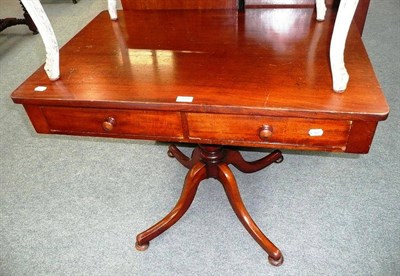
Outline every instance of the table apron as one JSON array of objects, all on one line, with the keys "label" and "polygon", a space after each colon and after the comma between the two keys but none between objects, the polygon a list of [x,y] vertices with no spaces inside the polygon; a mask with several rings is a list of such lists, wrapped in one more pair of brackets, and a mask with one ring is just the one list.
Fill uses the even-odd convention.
[{"label": "table apron", "polygon": [[285,117],[206,113],[199,113],[176,111],[117,109],[24,105],[33,125],[38,133],[59,134],[137,139],[204,144],[212,144],[269,148],[312,150],[337,152],[368,153],[378,121],[367,121],[343,119],[333,119]]}]

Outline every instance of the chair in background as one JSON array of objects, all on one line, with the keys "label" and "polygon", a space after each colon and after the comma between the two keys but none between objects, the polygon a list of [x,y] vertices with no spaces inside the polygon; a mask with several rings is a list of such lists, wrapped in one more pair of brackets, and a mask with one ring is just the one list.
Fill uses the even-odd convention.
[{"label": "chair in background", "polygon": [[21,2],[21,0],[19,0],[19,2],[23,11],[23,13],[24,19],[12,18],[8,18],[0,19],[0,32],[5,29],[11,26],[20,25],[27,25],[29,29],[34,33],[32,34],[38,34],[38,31],[35,24],[29,14],[26,10],[24,6]]}]

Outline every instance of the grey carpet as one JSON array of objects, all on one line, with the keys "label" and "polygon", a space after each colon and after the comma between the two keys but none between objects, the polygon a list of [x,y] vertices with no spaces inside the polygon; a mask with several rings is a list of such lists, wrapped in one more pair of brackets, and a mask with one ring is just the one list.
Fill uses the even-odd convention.
[{"label": "grey carpet", "polygon": [[[186,169],[166,156],[166,145],[152,142],[48,135],[38,135],[31,126],[21,106],[13,104],[9,97],[12,91],[44,62],[44,48],[39,36],[33,36],[25,26],[12,27],[0,33],[0,119],[0,275],[400,275],[400,196],[399,131],[400,1],[396,0],[372,1],[363,38],[379,80],[391,107],[390,117],[379,125],[370,153],[366,155],[353,155],[287,151],[283,163],[275,164],[260,172],[246,175],[234,170],[247,208],[260,227],[282,250],[285,256],[285,264],[278,268],[268,265],[265,254],[245,231],[231,209],[220,184],[214,180],[204,181],[190,210],[173,228],[153,241],[146,253],[134,250],[135,235],[153,224],[172,208],[180,192]],[[44,7],[52,22],[60,44],[64,44],[101,10],[106,9],[106,0],[81,0],[75,5],[66,0],[43,0]],[[0,0],[0,17],[20,17],[21,13],[16,0]],[[252,159],[260,157],[265,153],[257,151],[244,151],[245,158]],[[191,148],[183,148],[188,153]]]}]

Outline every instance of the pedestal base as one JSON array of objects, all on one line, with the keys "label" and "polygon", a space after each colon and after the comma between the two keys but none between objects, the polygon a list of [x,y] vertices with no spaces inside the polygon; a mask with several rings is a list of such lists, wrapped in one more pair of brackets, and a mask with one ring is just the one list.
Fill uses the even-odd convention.
[{"label": "pedestal base", "polygon": [[136,248],[141,251],[146,250],[151,240],[155,238],[168,229],[173,225],[183,216],[190,206],[195,196],[198,187],[201,181],[208,178],[214,178],[220,181],[224,188],[230,203],[237,216],[243,225],[250,234],[267,253],[269,262],[275,266],[281,265],[283,261],[283,257],[280,250],[265,236],[255,223],[246,209],[243,202],[234,176],[228,165],[231,164],[241,171],[247,173],[255,172],[264,168],[273,163],[279,163],[283,161],[283,157],[281,152],[277,150],[259,160],[251,162],[246,162],[238,151],[226,148],[222,146],[199,145],[194,149],[190,158],[184,155],[174,144],[169,147],[168,155],[177,159],[181,164],[190,169],[186,177],[183,189],[180,197],[176,205],[166,217],[147,230],[137,235]]}]

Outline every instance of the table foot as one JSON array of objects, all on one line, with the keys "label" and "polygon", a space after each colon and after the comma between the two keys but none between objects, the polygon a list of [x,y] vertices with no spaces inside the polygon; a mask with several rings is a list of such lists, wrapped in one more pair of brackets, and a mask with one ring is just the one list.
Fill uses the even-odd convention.
[{"label": "table foot", "polygon": [[185,179],[185,183],[180,197],[176,205],[168,215],[149,229],[137,235],[136,239],[137,241],[135,246],[138,250],[142,251],[147,249],[150,241],[158,236],[169,228],[174,224],[183,216],[190,206],[194,198],[199,185],[202,180],[209,178],[215,178],[221,182],[231,205],[238,218],[249,233],[255,240],[267,253],[269,262],[275,266],[281,265],[283,261],[283,257],[281,252],[263,233],[255,223],[245,207],[243,202],[234,176],[227,164],[232,164],[240,170],[248,173],[258,171],[275,162],[278,163],[282,161],[283,157],[281,152],[277,150],[267,156],[256,161],[250,162],[245,161],[239,152],[235,150],[225,148],[221,146],[200,145],[194,149],[190,158],[183,154],[175,145],[171,145],[168,151],[168,155],[175,158],[186,167],[190,169]]},{"label": "table foot", "polygon": [[278,260],[273,259],[271,256],[268,256],[268,260],[270,264],[274,266],[278,266],[282,265],[282,264],[284,260],[283,254]]},{"label": "table foot", "polygon": [[139,251],[143,251],[147,250],[149,246],[149,242],[141,244],[140,245],[137,241],[135,244],[135,248]]}]

